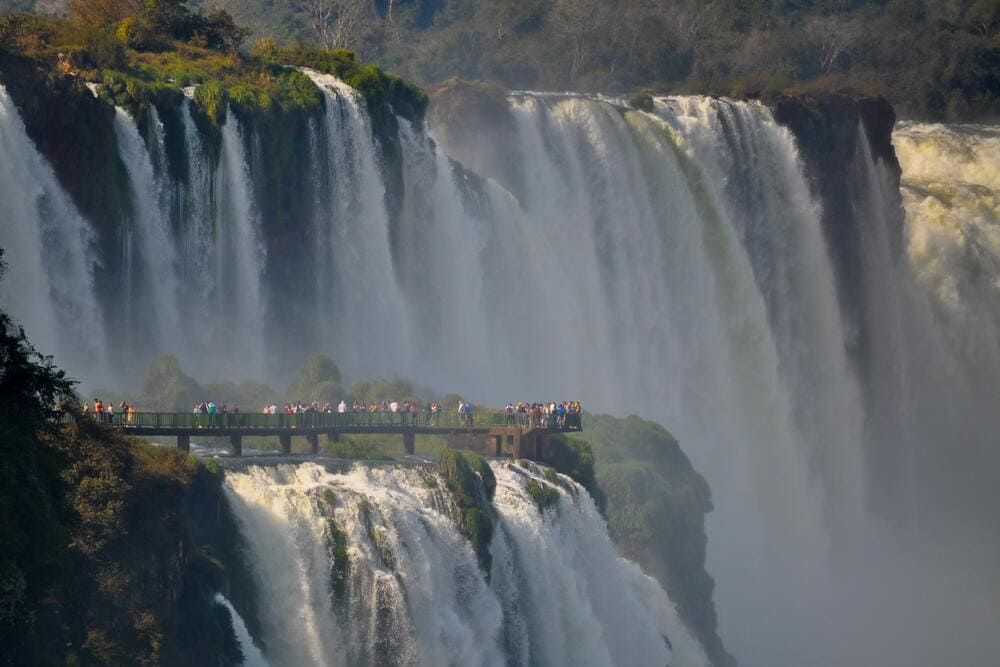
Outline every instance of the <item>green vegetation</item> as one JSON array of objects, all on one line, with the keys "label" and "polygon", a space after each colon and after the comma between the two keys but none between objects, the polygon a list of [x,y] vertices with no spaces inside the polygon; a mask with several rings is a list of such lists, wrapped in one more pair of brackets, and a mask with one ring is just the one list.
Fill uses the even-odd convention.
[{"label": "green vegetation", "polygon": [[[52,411],[56,404],[77,415],[71,382],[47,360],[37,355],[5,313],[0,312],[0,525],[4,537],[0,549],[0,664],[153,664],[178,665],[210,662],[220,665],[240,665],[243,657],[234,636],[228,610],[214,602],[214,594],[233,580],[219,556],[227,550],[214,541],[235,531],[219,509],[221,477],[177,450],[145,446],[83,417],[63,426]],[[215,518],[201,523],[194,518],[195,507],[208,507]]]},{"label": "green vegetation", "polygon": [[[489,471],[489,477],[493,478],[492,472],[482,459],[457,450],[447,449],[442,452],[438,462],[438,470],[446,482],[447,489],[451,495],[458,513],[456,520],[463,534],[469,541],[475,551],[481,567],[488,578],[493,558],[488,548],[494,529],[494,511],[490,504],[491,495],[487,490],[485,474],[482,478],[477,472],[484,469]],[[496,481],[492,478],[492,485],[495,490]]]},{"label": "green vegetation", "polygon": [[[372,2],[368,0],[317,0],[311,3],[272,3],[267,0],[203,0],[206,6],[227,8],[255,30],[288,41],[307,40],[356,50],[362,56],[425,86],[455,76],[471,80],[496,81],[515,89],[584,90],[623,93],[646,87],[662,91],[753,95],[795,88],[884,93],[905,116],[948,120],[996,117],[1000,92],[1000,3],[996,0],[846,0],[825,3],[814,0],[680,0],[673,2],[578,0],[523,0],[448,2]],[[339,8],[324,21],[309,20],[307,6]]]},{"label": "green vegetation", "polygon": [[297,396],[296,400],[326,402],[336,402],[347,395],[341,384],[341,374],[339,369],[329,356],[319,353],[313,353],[306,358],[299,370],[298,377],[289,387],[286,393],[290,396]]},{"label": "green vegetation", "polygon": [[427,103],[426,94],[417,87],[372,65],[357,62],[352,52],[299,46],[279,49],[273,40],[261,39],[247,55],[239,49],[250,31],[237,25],[226,11],[218,10],[205,14],[190,11],[183,0],[150,0],[113,3],[102,0],[70,0],[70,18],[18,13],[0,16],[0,71],[10,69],[12,61],[29,62],[39,69],[101,84],[100,96],[136,115],[151,104],[164,106],[179,99],[181,88],[197,85],[193,99],[215,125],[223,121],[228,103],[242,118],[253,119],[275,114],[313,114],[323,108],[323,95],[306,75],[291,67],[305,66],[338,76],[362,93],[377,124],[393,111],[414,122],[421,123]]},{"label": "green vegetation", "polygon": [[538,508],[539,512],[543,512],[549,508],[558,506],[560,495],[558,491],[550,485],[530,479],[525,486],[525,490]]},{"label": "green vegetation", "polygon": [[606,515],[610,534],[623,555],[634,561],[663,584],[685,620],[705,647],[712,664],[727,665],[731,663],[717,634],[717,620],[712,599],[714,582],[705,569],[705,552],[707,541],[704,525],[705,515],[712,510],[710,490],[706,481],[694,469],[673,436],[660,425],[632,415],[624,419],[603,415],[584,414],[585,430],[573,438],[590,443],[597,482],[606,497]]},{"label": "green vegetation", "polygon": [[[595,461],[591,445],[585,440],[575,437],[558,434],[550,436],[546,456],[546,464],[550,466],[553,472],[558,472],[570,477],[586,489],[601,512],[605,512],[607,500],[603,491],[599,485],[595,473]],[[561,480],[553,474],[551,481],[555,484],[561,484]],[[546,471],[547,480],[550,471]]]},{"label": "green vegetation", "polygon": [[322,496],[323,500],[326,505],[326,512],[329,517],[327,524],[327,550],[331,561],[330,580],[331,591],[338,602],[343,602],[350,572],[350,561],[347,551],[347,537],[346,532],[339,528],[333,517],[333,511],[337,504],[336,494],[330,489],[324,489]]},{"label": "green vegetation", "polygon": [[393,460],[393,456],[377,443],[360,437],[344,437],[340,442],[328,444],[325,449],[327,455],[338,458],[356,460]]}]

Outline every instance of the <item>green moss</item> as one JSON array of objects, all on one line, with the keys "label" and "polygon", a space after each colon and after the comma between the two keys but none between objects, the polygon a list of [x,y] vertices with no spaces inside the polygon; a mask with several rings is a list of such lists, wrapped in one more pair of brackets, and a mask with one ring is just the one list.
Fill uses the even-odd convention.
[{"label": "green moss", "polygon": [[217,459],[209,459],[204,462],[204,467],[207,473],[213,476],[217,477],[221,480],[224,476],[224,471],[220,463]]},{"label": "green moss", "polygon": [[654,109],[654,102],[652,97],[648,94],[640,92],[627,96],[628,105],[635,109],[648,112],[652,112]]},{"label": "green moss", "polygon": [[369,440],[355,437],[346,437],[339,442],[330,443],[325,447],[327,455],[337,458],[353,460],[393,460],[392,456],[381,450],[377,444]]},{"label": "green moss", "polygon": [[372,519],[372,510],[370,505],[365,499],[361,499],[358,506],[359,518],[373,547],[385,566],[390,569],[394,569],[396,564],[396,560],[390,543],[383,530],[376,526]]},{"label": "green moss", "polygon": [[487,461],[481,456],[473,452],[463,452],[463,455],[469,463],[471,467],[479,476],[482,481],[488,501],[492,502],[494,498],[497,482],[492,469]]},{"label": "green moss", "polygon": [[307,67],[338,77],[360,92],[365,99],[374,124],[385,122],[385,115],[394,113],[416,124],[422,124],[428,101],[426,93],[419,87],[396,76],[386,73],[376,65],[360,65],[352,52],[346,50],[314,48],[298,45],[284,49],[265,48],[259,52],[261,56],[273,58],[274,62],[290,65]]},{"label": "green moss", "polygon": [[225,118],[228,95],[225,89],[220,82],[213,80],[199,85],[194,92],[194,101],[216,125],[220,125]]},{"label": "green moss", "polygon": [[347,551],[347,534],[338,527],[334,520],[330,518],[328,522],[327,543],[327,549],[331,559],[330,578],[331,591],[338,601],[344,600],[350,569],[350,561]]},{"label": "green moss", "polygon": [[556,489],[546,483],[531,479],[525,486],[526,491],[540,511],[543,512],[547,509],[558,505],[560,494]]},{"label": "green moss", "polygon": [[594,456],[590,444],[584,440],[557,434],[550,437],[546,457],[546,463],[551,467],[553,479],[549,479],[549,470],[546,471],[546,479],[565,488],[574,494],[576,488],[561,481],[556,472],[566,475],[585,488],[594,500],[599,510],[603,513],[606,505],[606,499],[596,480],[594,466]]},{"label": "green moss", "polygon": [[[488,465],[481,457],[446,448],[439,457],[438,468],[454,501],[457,513],[456,520],[463,534],[469,541],[476,553],[482,570],[488,575],[492,564],[492,557],[489,550],[489,546],[494,530],[494,512],[489,500],[491,492],[486,489],[485,474],[482,478],[474,469],[470,460],[479,459],[475,464],[477,468],[489,470],[489,477],[494,477]],[[491,482],[495,490],[495,478]]]}]

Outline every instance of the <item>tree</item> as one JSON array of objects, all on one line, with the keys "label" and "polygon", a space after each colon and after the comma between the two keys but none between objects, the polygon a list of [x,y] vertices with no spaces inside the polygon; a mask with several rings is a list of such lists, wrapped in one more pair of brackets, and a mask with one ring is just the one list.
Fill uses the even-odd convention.
[{"label": "tree", "polygon": [[198,17],[194,22],[193,36],[202,39],[209,48],[236,53],[244,40],[249,36],[251,31],[244,27],[237,25],[230,14],[224,10],[216,10],[204,17]]},{"label": "tree", "polygon": [[824,74],[829,74],[859,37],[861,32],[859,24],[852,20],[830,15],[811,18],[806,25],[806,32],[816,51],[815,56],[820,71]]},{"label": "tree", "polygon": [[370,3],[363,0],[295,0],[294,6],[306,15],[309,25],[319,42],[326,48],[347,48],[366,18],[371,14]]},{"label": "tree", "polygon": [[[58,567],[65,557],[71,511],[64,500],[64,485],[60,476],[63,465],[62,452],[51,443],[59,438],[59,424],[53,407],[75,402],[72,382],[45,357],[37,353],[28,342],[22,329],[4,312],[0,310],[0,536],[0,637],[4,655],[0,661],[16,664],[27,664],[38,661],[36,624],[49,597],[50,588],[55,584]],[[5,269],[0,248],[0,279]]]},{"label": "tree", "polygon": [[990,37],[1000,26],[1000,0],[976,0],[969,9],[966,16],[966,20],[974,32],[986,38]]},{"label": "tree", "polygon": [[616,11],[614,4],[601,0],[555,0],[549,20],[556,32],[569,42],[571,51],[569,81],[575,82],[588,60],[593,46],[600,43],[605,27]]},{"label": "tree", "polygon": [[144,384],[144,392],[147,399],[150,403],[150,408],[157,411],[189,411],[195,402],[202,400],[203,390],[194,379],[184,373],[176,356],[172,355],[165,355],[154,359],[148,368]]},{"label": "tree", "polygon": [[85,25],[92,26],[101,26],[116,25],[129,16],[137,16],[142,13],[144,6],[143,0],[69,0],[68,7],[71,15]]},{"label": "tree", "polygon": [[341,380],[341,374],[339,369],[330,357],[321,353],[313,353],[307,357],[300,368],[297,379],[288,387],[287,396],[289,400],[317,401],[322,402],[338,400],[344,395],[344,391],[340,384]]}]

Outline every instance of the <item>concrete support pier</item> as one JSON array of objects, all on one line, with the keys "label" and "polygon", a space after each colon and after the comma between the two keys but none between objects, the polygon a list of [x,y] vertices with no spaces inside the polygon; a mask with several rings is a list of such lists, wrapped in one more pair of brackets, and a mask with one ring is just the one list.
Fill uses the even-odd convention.
[{"label": "concrete support pier", "polygon": [[280,434],[279,437],[280,449],[282,453],[287,454],[291,453],[291,434]]},{"label": "concrete support pier", "polygon": [[335,431],[327,433],[327,439],[329,444],[334,444],[340,442],[340,433]]},{"label": "concrete support pier", "polygon": [[412,431],[405,431],[403,435],[404,448],[407,455],[412,455],[415,453],[415,433]]},{"label": "concrete support pier", "polygon": [[229,439],[230,439],[230,453],[234,456],[242,456],[242,435],[231,435]]},{"label": "concrete support pier", "polygon": [[177,447],[182,451],[186,452],[190,452],[190,435],[177,435]]},{"label": "concrete support pier", "polygon": [[314,433],[310,433],[305,435],[310,448],[310,452],[315,455],[319,453],[319,438],[318,434]]}]

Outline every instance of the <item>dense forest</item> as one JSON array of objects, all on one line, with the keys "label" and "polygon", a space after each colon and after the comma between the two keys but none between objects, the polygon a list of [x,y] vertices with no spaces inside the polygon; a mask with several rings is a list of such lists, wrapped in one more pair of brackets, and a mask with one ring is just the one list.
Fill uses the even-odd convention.
[{"label": "dense forest", "polygon": [[[505,0],[501,2],[430,0],[202,0],[192,4],[207,14],[220,8],[253,31],[252,40],[273,37],[280,43],[300,42],[354,50],[360,57],[427,86],[450,77],[496,81],[510,88],[624,92],[646,87],[658,91],[750,95],[797,87],[883,93],[905,117],[952,120],[995,117],[1000,106],[1000,0],[622,0]],[[0,9],[66,12],[63,0],[0,0]]]}]

